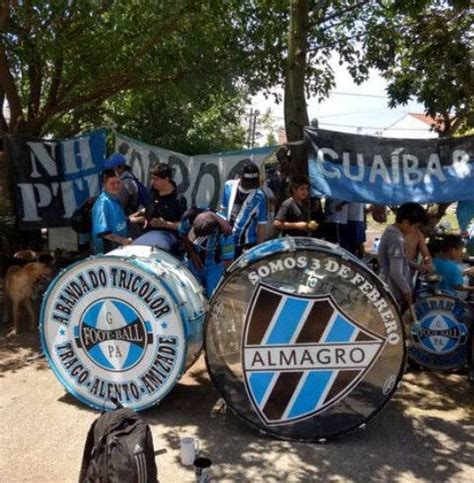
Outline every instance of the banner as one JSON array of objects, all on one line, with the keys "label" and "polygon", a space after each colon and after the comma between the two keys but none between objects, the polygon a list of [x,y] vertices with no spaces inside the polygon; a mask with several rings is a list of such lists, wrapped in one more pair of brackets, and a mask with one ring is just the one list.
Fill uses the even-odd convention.
[{"label": "banner", "polygon": [[74,211],[89,197],[99,195],[99,175],[105,158],[106,138],[106,129],[100,129],[84,135],[60,141],[33,138],[25,136],[13,136],[5,138],[9,156],[14,170],[16,181],[16,195],[17,213],[21,229],[34,229],[42,227],[54,227],[65,226]]},{"label": "banner", "polygon": [[189,206],[195,206],[208,205],[214,208],[218,207],[222,193],[225,181],[236,177],[240,172],[244,163],[252,159],[260,168],[264,160],[275,151],[277,147],[266,147],[246,150],[205,155],[189,156],[146,144],[117,133],[116,138],[116,150],[124,154],[133,172],[146,186],[150,186],[149,171],[157,162],[163,162],[169,164],[173,171],[173,178],[177,185],[178,191],[186,197]]},{"label": "banner", "polygon": [[421,203],[436,203],[466,200],[474,200],[474,135],[457,138],[423,139],[405,139],[383,138],[343,133],[318,129],[306,128],[305,133],[309,147],[309,171],[313,196],[326,196],[347,201],[398,205],[410,201]]}]

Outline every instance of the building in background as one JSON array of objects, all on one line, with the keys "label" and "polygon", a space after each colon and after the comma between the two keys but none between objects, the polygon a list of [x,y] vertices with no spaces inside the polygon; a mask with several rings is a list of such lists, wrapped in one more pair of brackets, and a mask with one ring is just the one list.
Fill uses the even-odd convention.
[{"label": "building in background", "polygon": [[442,125],[440,121],[421,113],[406,113],[404,116],[396,121],[388,127],[376,133],[378,135],[382,137],[413,138],[435,138],[439,136],[439,130],[442,129]]}]

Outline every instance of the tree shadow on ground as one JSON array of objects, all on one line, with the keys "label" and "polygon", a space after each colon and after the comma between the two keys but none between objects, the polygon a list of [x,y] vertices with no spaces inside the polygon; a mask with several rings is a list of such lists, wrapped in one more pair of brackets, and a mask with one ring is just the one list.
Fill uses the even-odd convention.
[{"label": "tree shadow on ground", "polygon": [[24,332],[16,336],[6,337],[12,328],[3,326],[0,329],[0,378],[5,376],[7,372],[15,372],[22,368],[33,364],[39,370],[47,369],[48,365],[45,359],[42,355],[38,332]]},{"label": "tree shadow on ground", "polygon": [[[201,454],[213,459],[212,478],[217,481],[327,481],[372,482],[416,479],[426,481],[455,481],[474,473],[472,457],[474,420],[474,391],[464,375],[422,372],[406,374],[402,385],[392,400],[376,419],[363,431],[358,431],[325,445],[272,439],[250,427],[226,405],[210,380],[202,358],[158,405],[141,413],[144,419],[154,429],[158,468],[163,462],[159,456],[174,450],[175,463],[179,465],[178,449],[181,437],[192,434],[200,440]],[[72,395],[65,394],[57,401],[75,406],[82,411],[99,413],[76,400]]]},{"label": "tree shadow on ground", "polygon": [[[169,428],[164,434],[164,441],[154,442],[157,449],[165,447],[179,448],[179,441],[191,426],[193,433],[201,442],[202,453],[213,460],[212,477],[217,480],[248,481],[260,480],[383,481],[412,478],[434,481],[448,481],[472,466],[472,447],[474,440],[472,433],[472,390],[464,376],[431,373],[409,374],[403,386],[381,414],[365,431],[360,431],[325,445],[275,440],[260,434],[248,426],[228,409],[222,413],[221,397],[210,381],[201,363],[186,377],[186,384],[180,382],[160,405],[141,414],[148,423],[163,430]],[[460,413],[454,417],[448,416],[456,410]]]}]

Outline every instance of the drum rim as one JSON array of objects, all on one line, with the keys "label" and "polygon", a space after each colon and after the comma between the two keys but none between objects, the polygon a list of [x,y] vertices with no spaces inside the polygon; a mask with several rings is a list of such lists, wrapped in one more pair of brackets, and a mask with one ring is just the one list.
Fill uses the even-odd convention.
[{"label": "drum rim", "polygon": [[[466,352],[465,360],[462,365],[452,366],[454,365],[439,366],[426,365],[414,358],[410,354],[409,347],[407,347],[407,356],[410,361],[421,366],[424,370],[432,372],[442,372],[447,373],[463,369],[468,363],[468,356]],[[414,307],[418,301],[433,297],[441,298],[442,297],[451,299],[464,306],[464,316],[468,318],[470,324],[473,325],[474,321],[470,319],[470,311],[468,303],[450,292],[443,289],[436,289],[438,293],[431,292],[429,297],[420,297],[415,300]],[[410,318],[411,316],[408,309],[401,316],[401,320],[406,330],[406,338],[407,342],[413,343],[411,336],[411,328],[413,325],[413,321],[404,320]],[[469,326],[467,326],[468,332],[474,329]],[[420,292],[420,294],[428,292],[430,289]],[[466,340],[466,346],[470,343]]]},{"label": "drum rim", "polygon": [[[40,343],[49,367],[65,390],[75,398],[84,404],[96,410],[103,411],[109,411],[114,408],[107,408],[103,405],[99,405],[87,399],[76,391],[76,388],[65,379],[60,371],[53,362],[45,337],[44,322],[47,301],[51,292],[56,286],[60,278],[67,272],[78,265],[98,259],[109,259],[118,258],[122,261],[127,261],[128,259],[118,255],[100,254],[102,255],[94,255],[75,262],[62,270],[53,278],[43,296],[40,312],[40,316],[38,329],[40,334]],[[158,400],[152,401],[139,407],[127,406],[138,412],[146,410],[160,403],[169,393],[175,386],[184,373],[185,369],[186,356],[188,348],[185,345],[185,352],[183,355],[182,362],[178,371],[177,377],[173,383],[169,385],[168,389],[162,393]],[[173,296],[172,301],[176,312],[181,313],[176,306],[176,302]],[[143,257],[134,257],[136,259],[149,260]],[[146,268],[140,266],[141,270],[150,271]],[[199,355],[202,351],[202,346],[199,352]],[[203,332],[204,330],[204,322],[203,324]]]},{"label": "drum rim", "polygon": [[[226,272],[211,298],[203,329],[203,342],[206,366],[210,378],[218,392],[223,398],[232,411],[249,426],[253,429],[268,436],[274,437],[280,440],[316,443],[323,443],[341,438],[349,434],[362,430],[375,419],[391,400],[393,396],[398,389],[402,380],[405,370],[408,354],[406,343],[406,337],[405,328],[399,308],[394,297],[389,290],[387,285],[371,270],[358,259],[348,252],[344,250],[349,256],[347,258],[351,260],[355,260],[362,268],[374,276],[377,282],[389,296],[395,308],[399,318],[402,341],[400,344],[402,349],[402,354],[400,366],[397,373],[395,382],[391,390],[384,396],[383,403],[360,423],[344,430],[323,437],[315,438],[307,438],[291,437],[280,434],[271,430],[271,427],[260,426],[242,414],[234,408],[228,395],[221,391],[217,383],[217,379],[212,370],[209,360],[207,348],[209,320],[213,311],[214,302],[222,288],[229,278],[233,275],[239,273],[248,267],[248,264],[239,267],[230,273]],[[259,262],[275,254],[284,253],[290,250],[280,250],[264,256],[255,261]],[[321,252],[315,245],[302,248],[302,250],[315,251]],[[329,250],[325,251],[335,254]],[[303,237],[292,237],[295,238],[305,238]]]}]

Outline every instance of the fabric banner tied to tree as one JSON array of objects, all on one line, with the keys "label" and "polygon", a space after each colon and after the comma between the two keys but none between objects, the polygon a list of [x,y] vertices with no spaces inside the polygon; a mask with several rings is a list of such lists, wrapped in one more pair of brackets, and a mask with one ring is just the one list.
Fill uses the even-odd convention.
[{"label": "fabric banner tied to tree", "polygon": [[305,133],[309,148],[308,158],[312,192],[313,196],[326,196],[347,201],[396,205],[411,201],[422,203],[438,203],[465,200],[474,200],[474,136],[454,138],[424,139],[403,139],[387,138],[350,134],[310,128],[306,128]]},{"label": "fabric banner tied to tree", "polygon": [[103,167],[106,149],[106,129],[100,129],[84,135],[64,140],[54,140],[40,139],[23,136],[15,136],[5,137],[9,158],[14,169],[16,188],[16,208],[20,229],[34,229],[42,227],[56,227],[68,225],[68,220],[76,209],[81,206],[88,197],[97,196],[99,192],[99,174]]},{"label": "fabric banner tied to tree", "polygon": [[[52,140],[33,138],[25,136],[13,136],[5,137],[6,145],[15,174],[17,215],[20,228],[26,229],[67,226],[74,211],[81,206],[87,198],[97,196],[100,192],[99,174],[102,170],[106,156],[106,129],[100,129],[84,135],[64,140]],[[117,133],[116,138],[116,149],[124,154],[133,172],[147,187],[150,183],[149,174],[151,166],[160,161],[171,165],[179,191],[186,197],[189,205],[208,205],[217,208],[222,193],[224,184],[227,179],[235,178],[240,172],[244,163],[251,159],[260,167],[264,160],[275,151],[276,147],[269,147],[207,155],[189,156],[146,144]]]},{"label": "fabric banner tied to tree", "polygon": [[121,134],[116,134],[116,151],[123,153],[133,172],[147,187],[150,183],[149,174],[151,168],[159,161],[170,165],[173,172],[173,178],[177,185],[178,192],[182,193],[186,198],[189,206],[210,206],[217,209],[223,190],[225,181],[237,177],[240,173],[244,164],[251,160],[261,167],[264,160],[275,151],[277,147],[266,147],[237,151],[193,156],[189,156],[140,142]]}]

